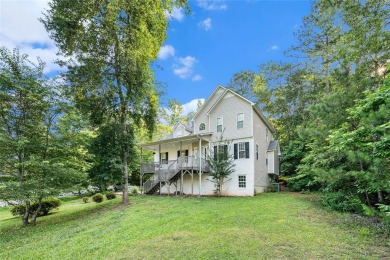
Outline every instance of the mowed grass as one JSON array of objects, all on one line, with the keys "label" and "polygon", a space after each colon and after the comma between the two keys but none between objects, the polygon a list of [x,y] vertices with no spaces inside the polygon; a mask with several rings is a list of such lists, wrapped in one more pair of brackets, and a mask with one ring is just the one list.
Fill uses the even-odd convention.
[{"label": "mowed grass", "polygon": [[59,209],[49,216],[39,218],[37,226],[22,228],[20,219],[12,216],[7,209],[0,209],[0,259],[384,259],[389,257],[389,242],[369,234],[347,229],[336,214],[325,211],[311,202],[307,194],[282,193],[262,194],[255,197],[190,198],[172,197],[144,196],[131,197],[131,204],[126,207],[121,206],[119,198],[99,204],[93,203],[84,204],[80,199],[64,203]]}]

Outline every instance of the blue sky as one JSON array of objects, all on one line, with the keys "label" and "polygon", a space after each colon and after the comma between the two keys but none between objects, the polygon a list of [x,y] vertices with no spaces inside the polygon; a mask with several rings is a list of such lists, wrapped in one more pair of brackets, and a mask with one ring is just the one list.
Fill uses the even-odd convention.
[{"label": "blue sky", "polygon": [[258,71],[258,66],[268,61],[279,61],[284,59],[283,54],[295,41],[293,33],[301,25],[302,17],[310,12],[310,1],[255,1],[237,0],[235,1],[190,1],[191,14],[186,16],[178,14],[178,9],[171,19],[169,28],[167,33],[168,37],[160,53],[160,58],[156,63],[160,68],[155,68],[157,81],[165,82],[167,86],[167,95],[161,99],[163,103],[169,98],[176,98],[184,104],[188,103],[197,98],[207,98],[218,84],[226,85],[234,73],[243,70],[251,70]]},{"label": "blue sky", "polygon": [[[295,39],[293,33],[301,23],[303,16],[308,14],[310,10],[310,4],[308,0],[299,1],[295,0],[257,0],[219,0],[211,1],[189,0],[191,14],[186,16],[183,10],[176,9],[169,19],[169,28],[167,32],[167,39],[161,49],[159,57],[154,63],[157,80],[166,84],[166,95],[161,100],[163,107],[168,98],[176,98],[183,104],[185,114],[196,108],[197,99],[207,98],[218,84],[226,85],[234,73],[243,70],[251,70],[258,71],[258,66],[268,61],[279,61],[284,59],[283,52],[294,43]],[[56,59],[57,49],[38,20],[47,5],[48,0],[0,0],[0,45],[4,45],[11,49],[18,48],[21,52],[29,54],[31,58],[40,57],[47,63],[46,72],[51,75],[55,74],[60,68],[52,62]]]}]

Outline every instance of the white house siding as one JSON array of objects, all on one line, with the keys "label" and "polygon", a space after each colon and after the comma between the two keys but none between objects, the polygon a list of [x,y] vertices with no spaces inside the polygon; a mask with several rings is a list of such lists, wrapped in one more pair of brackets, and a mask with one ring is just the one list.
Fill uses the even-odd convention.
[{"label": "white house siding", "polygon": [[[175,160],[177,160],[177,151],[180,150],[180,146],[176,143],[174,144],[178,146],[172,146],[172,144],[166,145],[162,145],[161,148],[161,153],[169,152],[168,153],[168,161]],[[182,151],[188,150],[189,152],[189,156],[193,156],[193,148],[191,144],[183,144],[182,147]],[[157,150],[154,155],[154,162],[158,162],[160,161],[159,157],[159,153]]]},{"label": "white house siding", "polygon": [[275,162],[274,158],[275,154],[275,151],[269,151],[268,153],[267,151],[268,159],[268,173],[275,173]]},{"label": "white house siding", "polygon": [[[223,98],[213,109],[210,113],[210,132],[214,132],[214,139],[217,140],[221,134],[217,132],[217,118],[222,116],[223,120],[223,129],[225,129],[223,136],[224,139],[237,139],[251,137],[252,133],[251,111],[252,109],[251,104],[239,97],[228,92]],[[237,113],[244,113],[244,125],[242,129],[237,129]]]},{"label": "white house siding", "polygon": [[[254,110],[253,122],[254,144],[254,174],[254,186],[257,192],[263,192],[264,190],[270,183],[268,173],[268,168],[266,164],[267,155],[267,151],[270,139],[272,138],[271,131],[268,129],[269,139],[268,143],[266,140],[266,130],[267,128],[265,124],[257,114]],[[257,161],[256,157],[256,144],[260,145],[259,146],[259,157]]]},{"label": "white house siding", "polygon": [[[214,93],[206,100],[204,105],[201,108],[201,109],[194,119],[194,134],[209,132],[210,132],[209,123],[209,119],[207,115],[206,116],[207,111],[211,108],[218,99],[225,91],[224,89],[220,88],[218,88],[215,93]],[[205,130],[203,131],[199,131],[199,125],[202,123],[206,124],[205,125]]]}]

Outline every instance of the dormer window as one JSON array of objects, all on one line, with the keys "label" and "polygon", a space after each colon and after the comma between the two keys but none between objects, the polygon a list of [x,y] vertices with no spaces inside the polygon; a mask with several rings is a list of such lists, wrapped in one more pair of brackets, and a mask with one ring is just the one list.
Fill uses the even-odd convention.
[{"label": "dormer window", "polygon": [[204,131],[205,129],[205,123],[201,123],[199,126],[199,131]]}]

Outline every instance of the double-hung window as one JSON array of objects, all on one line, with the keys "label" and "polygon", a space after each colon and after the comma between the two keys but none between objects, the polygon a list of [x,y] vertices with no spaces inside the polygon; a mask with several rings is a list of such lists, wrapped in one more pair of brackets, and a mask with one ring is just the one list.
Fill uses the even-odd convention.
[{"label": "double-hung window", "polygon": [[222,117],[218,117],[217,120],[217,132],[222,132],[223,124],[223,119]]},{"label": "double-hung window", "polygon": [[239,142],[234,144],[234,159],[249,158],[249,142]]},{"label": "double-hung window", "polygon": [[205,130],[205,123],[201,123],[199,126],[199,131],[201,131]]},{"label": "double-hung window", "polygon": [[244,113],[238,113],[237,116],[237,129],[242,129],[244,126]]}]

